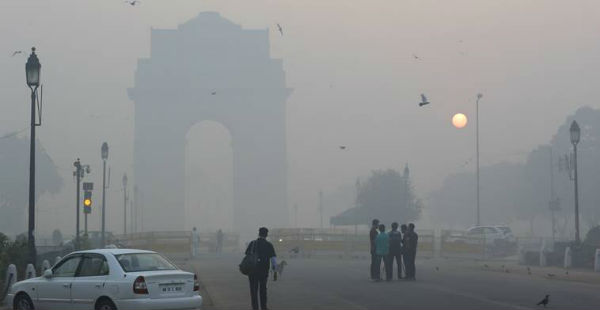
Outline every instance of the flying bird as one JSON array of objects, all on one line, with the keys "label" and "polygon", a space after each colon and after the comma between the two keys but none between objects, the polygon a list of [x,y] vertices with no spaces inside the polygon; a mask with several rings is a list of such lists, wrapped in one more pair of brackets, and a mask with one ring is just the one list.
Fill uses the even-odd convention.
[{"label": "flying bird", "polygon": [[21,54],[23,52],[19,50],[18,51],[14,51],[11,56],[12,57],[18,54]]},{"label": "flying bird", "polygon": [[552,278],[553,276],[554,278],[555,274],[549,273],[548,272],[547,276]]},{"label": "flying bird", "polygon": [[490,267],[486,264],[484,264],[485,269],[486,268],[488,268]]},{"label": "flying bird", "polygon": [[415,60],[421,60],[421,58],[415,54],[412,55]]},{"label": "flying bird", "polygon": [[131,0],[133,1],[125,0],[127,1],[123,1],[125,2],[131,5],[131,6],[135,6],[137,4],[141,2],[138,0]]},{"label": "flying bird", "polygon": [[546,307],[549,302],[549,295],[545,295],[545,296],[541,301],[536,304],[537,306],[542,305],[545,307]]},{"label": "flying bird", "polygon": [[280,24],[278,22],[277,25],[278,31],[279,31],[281,36],[283,36],[283,30]]},{"label": "flying bird", "polygon": [[217,92],[216,91],[212,91],[211,94],[212,95],[216,95]]},{"label": "flying bird", "polygon": [[430,103],[427,99],[425,95],[423,94],[421,94],[421,102],[419,104],[420,108],[421,107]]},{"label": "flying bird", "polygon": [[436,271],[439,271],[439,267],[437,266],[435,267]]},{"label": "flying bird", "polygon": [[342,145],[338,147],[342,150],[345,150],[346,148],[346,146]]}]

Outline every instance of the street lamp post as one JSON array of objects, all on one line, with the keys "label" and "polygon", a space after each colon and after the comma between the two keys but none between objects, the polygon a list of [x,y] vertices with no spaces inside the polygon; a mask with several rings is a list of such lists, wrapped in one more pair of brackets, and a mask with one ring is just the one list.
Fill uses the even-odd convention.
[{"label": "street lamp post", "polygon": [[574,205],[575,211],[575,234],[576,242],[579,243],[580,241],[579,218],[579,210],[578,187],[578,179],[577,156],[577,145],[580,141],[580,128],[576,121],[573,121],[570,127],[570,139],[573,146],[574,152],[574,160],[573,164],[574,176],[574,197],[575,201]]},{"label": "street lamp post", "polygon": [[106,196],[106,164],[108,157],[108,145],[105,141],[101,147],[101,157],[103,161],[103,177],[102,200],[102,206],[101,229],[101,248],[105,248],[105,216],[106,210],[105,208],[106,204],[105,200]]},{"label": "street lamp post", "polygon": [[36,101],[36,93],[40,83],[40,77],[41,65],[37,56],[35,53],[35,47],[32,47],[32,51],[26,63],[26,82],[31,91],[31,116],[30,149],[29,203],[28,214],[28,240],[29,260],[35,267],[36,261],[36,257],[35,236],[34,232],[35,228],[35,127],[39,125],[36,122],[36,109],[35,105]]},{"label": "street lamp post", "polygon": [[127,227],[126,229],[127,223],[127,199],[128,201],[127,192],[127,183],[128,179],[126,174],[124,174],[122,179],[124,198],[124,234],[127,234]]},{"label": "street lamp post", "polygon": [[[81,180],[87,172],[89,174],[91,170],[89,165],[82,165],[79,158],[73,164],[75,168],[76,168],[72,175],[76,177],[76,224],[75,245],[75,249],[79,249],[80,247],[80,200]],[[85,232],[87,235],[87,212],[85,215],[85,228],[86,226]]]},{"label": "street lamp post", "polygon": [[480,176],[479,141],[479,101],[483,95],[479,93],[476,100],[476,225],[479,226],[480,224]]}]

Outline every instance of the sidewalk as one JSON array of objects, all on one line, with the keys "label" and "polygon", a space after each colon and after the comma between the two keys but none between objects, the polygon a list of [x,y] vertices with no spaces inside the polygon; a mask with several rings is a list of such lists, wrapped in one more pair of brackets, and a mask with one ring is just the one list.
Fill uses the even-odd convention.
[{"label": "sidewalk", "polygon": [[478,260],[476,261],[459,261],[451,262],[466,268],[483,271],[510,274],[517,276],[538,277],[552,280],[569,281],[600,285],[600,272],[595,272],[589,269],[571,268],[566,269],[564,268],[551,266],[545,267],[521,265],[516,261],[510,260]]}]

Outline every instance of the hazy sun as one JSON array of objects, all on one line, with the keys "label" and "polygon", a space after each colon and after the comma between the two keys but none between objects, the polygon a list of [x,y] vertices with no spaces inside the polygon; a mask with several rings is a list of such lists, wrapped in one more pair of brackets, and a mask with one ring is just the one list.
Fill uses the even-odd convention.
[{"label": "hazy sun", "polygon": [[467,118],[465,114],[461,113],[456,113],[452,118],[452,124],[457,128],[462,128],[466,126],[467,122]]}]

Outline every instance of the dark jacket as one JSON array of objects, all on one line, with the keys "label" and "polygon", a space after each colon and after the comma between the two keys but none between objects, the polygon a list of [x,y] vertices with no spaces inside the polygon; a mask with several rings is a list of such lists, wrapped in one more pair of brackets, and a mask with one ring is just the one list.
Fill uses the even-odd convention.
[{"label": "dark jacket", "polygon": [[377,229],[378,228],[372,227],[370,231],[370,248],[371,254],[375,254],[376,247],[375,242],[376,238],[379,233]]},{"label": "dark jacket", "polygon": [[406,254],[415,255],[416,255],[418,243],[418,235],[416,232],[412,231],[408,231],[404,234],[404,238],[403,240],[405,252]]},{"label": "dark jacket", "polygon": [[268,277],[269,273],[270,263],[270,259],[276,256],[276,254],[273,246],[270,242],[263,238],[259,238],[249,243],[245,253],[247,255],[251,254],[254,248],[254,244],[256,243],[256,250],[258,254],[258,262],[256,275],[260,277]]},{"label": "dark jacket", "polygon": [[402,249],[402,234],[399,230],[393,231],[393,230],[388,233],[389,237],[390,246],[389,249],[390,254],[400,254]]}]

